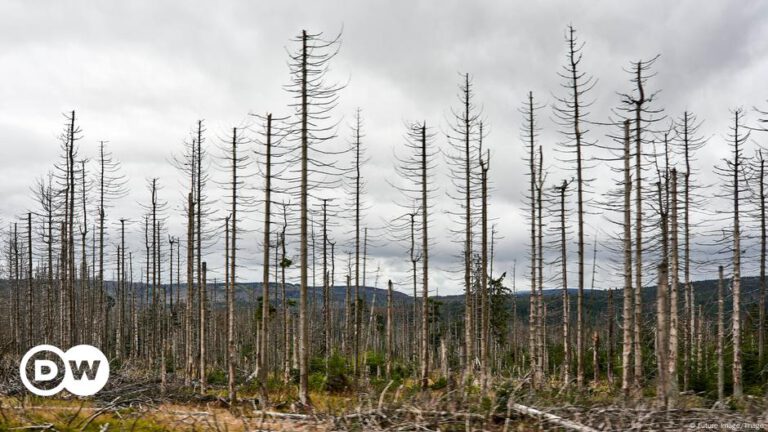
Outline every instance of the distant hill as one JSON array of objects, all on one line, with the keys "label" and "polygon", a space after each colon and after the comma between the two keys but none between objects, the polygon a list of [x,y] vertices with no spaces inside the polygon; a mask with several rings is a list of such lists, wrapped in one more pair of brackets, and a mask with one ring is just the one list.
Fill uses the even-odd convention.
[{"label": "distant hill", "polygon": [[[717,280],[701,280],[692,282],[697,305],[702,305],[706,314],[715,313],[717,296]],[[585,316],[590,317],[604,316],[608,301],[608,291],[601,289],[585,289],[584,294]],[[442,315],[456,318],[464,315],[464,294],[433,297],[430,299],[440,304]],[[742,282],[742,303],[746,309],[756,307],[759,293],[759,277],[743,277]],[[241,304],[262,296],[262,282],[247,282],[236,284],[236,301]],[[527,317],[529,304],[529,291],[523,291],[514,296],[509,296],[506,301],[509,308],[515,307],[519,317]],[[559,311],[562,307],[561,299],[562,289],[544,289],[543,294],[551,316],[559,316]],[[377,306],[382,306],[386,303],[387,290],[380,288],[367,286],[360,288],[361,299],[370,304],[375,294]],[[225,298],[225,287],[223,283],[208,283],[209,299],[216,304],[222,304]],[[656,286],[648,286],[643,289],[644,312],[649,313],[655,311]],[[344,303],[347,287],[338,285],[331,288],[331,301],[337,304]],[[299,285],[288,283],[285,288],[288,299],[299,300]],[[395,303],[413,303],[413,297],[400,291],[394,291],[393,296]],[[614,290],[614,311],[620,316],[623,298],[622,290]],[[321,302],[323,297],[323,287],[308,287],[308,297]],[[270,287],[270,299],[274,302],[280,299],[280,285],[271,282]],[[726,311],[731,309],[731,298],[730,279],[725,280]],[[572,310],[575,310],[577,289],[569,288],[569,296]],[[115,281],[105,281],[107,292],[114,296],[116,285]],[[182,299],[186,297],[186,284],[177,287],[174,283],[174,298],[176,289],[182,289],[179,294]],[[0,290],[10,289],[12,285],[8,280],[0,280]],[[133,282],[138,293],[143,293],[146,287],[145,283]],[[683,285],[681,284],[680,305],[684,302],[682,294]],[[21,290],[26,290],[26,284],[22,283]],[[170,289],[169,285],[163,285],[164,288]],[[354,287],[350,288],[353,296]]]}]

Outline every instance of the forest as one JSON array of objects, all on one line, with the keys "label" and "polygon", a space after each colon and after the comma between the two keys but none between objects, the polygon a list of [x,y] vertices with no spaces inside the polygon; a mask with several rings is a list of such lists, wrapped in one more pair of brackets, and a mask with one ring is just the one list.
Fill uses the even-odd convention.
[{"label": "forest", "polygon": [[[176,143],[158,144],[172,149],[174,177],[157,177],[147,170],[142,202],[128,201],[129,182],[119,156],[130,150],[89,135],[76,108],[64,113],[58,137],[58,157],[29,189],[36,206],[13,209],[0,230],[0,430],[442,430],[731,430],[733,425],[768,430],[768,353],[766,349],[766,234],[765,145],[768,141],[768,106],[761,100],[743,101],[754,106],[721,109],[729,127],[710,137],[701,132],[702,122],[693,111],[665,112],[656,83],[658,55],[617,66],[627,75],[624,88],[597,91],[598,74],[583,67],[590,50],[573,26],[566,27],[560,53],[559,86],[543,96],[530,91],[509,102],[519,107],[519,123],[519,135],[488,142],[494,130],[476,94],[472,71],[457,74],[453,106],[406,121],[388,144],[367,141],[365,106],[345,120],[337,105],[354,81],[337,80],[332,66],[344,53],[341,34],[301,31],[287,42],[284,90],[291,103],[253,113],[223,136],[209,132],[204,119],[191,119]],[[18,363],[27,350],[42,343],[66,348],[85,343],[99,348],[109,359],[111,374],[107,386],[95,396],[36,397],[23,388]],[[508,161],[494,156],[500,142],[525,162],[525,184],[515,214],[491,205],[493,194],[511,185],[492,182],[494,172],[508,170]],[[395,164],[386,173],[391,203],[368,198],[370,146],[392,145]],[[438,241],[451,243],[451,283],[434,276]],[[388,274],[374,251],[383,244],[394,245],[403,272]],[[518,246],[498,235],[497,228],[509,224],[524,224],[527,240]],[[515,247],[523,252],[511,268],[494,263],[501,249]],[[610,117],[600,119],[590,111],[597,96],[613,100]],[[711,167],[696,156],[714,151],[728,155]],[[451,226],[434,225],[437,218],[447,218]],[[184,193],[170,192],[177,182]]]}]

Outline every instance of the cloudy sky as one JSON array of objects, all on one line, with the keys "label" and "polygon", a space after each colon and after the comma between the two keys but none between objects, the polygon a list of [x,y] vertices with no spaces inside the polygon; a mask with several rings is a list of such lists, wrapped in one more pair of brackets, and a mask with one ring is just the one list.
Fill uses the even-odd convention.
[{"label": "cloudy sky", "polygon": [[[558,140],[550,106],[561,91],[557,73],[565,59],[564,29],[571,23],[585,43],[583,70],[597,78],[590,120],[604,122],[619,101],[618,93],[631,90],[624,68],[632,61],[661,55],[649,87],[662,90],[657,103],[671,118],[691,109],[705,122],[701,133],[711,139],[698,158],[702,178],[714,181],[710,167],[728,153],[724,142],[731,107],[766,106],[760,85],[768,74],[768,4],[760,2],[694,1],[540,1],[428,1],[202,2],[110,1],[32,2],[11,0],[0,3],[0,139],[5,155],[0,160],[0,213],[5,225],[35,206],[29,190],[37,178],[46,175],[56,161],[64,111],[77,110],[83,134],[79,149],[83,157],[95,157],[98,142],[105,139],[129,179],[129,195],[115,204],[108,216],[139,218],[139,204],[147,201],[146,179],[158,176],[168,208],[170,233],[183,236],[182,177],[169,163],[199,118],[206,121],[211,152],[232,127],[253,123],[248,113],[286,113],[290,39],[303,29],[333,35],[343,29],[342,49],[332,64],[332,76],[347,83],[334,114],[340,119],[339,140],[348,140],[350,122],[357,107],[363,108],[369,161],[365,171],[370,207],[365,224],[376,230],[399,211],[392,203],[396,194],[386,180],[393,175],[393,152],[403,146],[404,122],[423,119],[435,126],[436,144],[443,147],[451,108],[455,105],[459,73],[470,72],[474,78],[476,97],[491,131],[485,143],[493,153],[491,209],[500,238],[496,246],[496,269],[511,272],[515,258],[519,261],[517,283],[523,285],[526,231],[521,207],[525,184],[519,109],[529,89],[545,107],[541,112],[542,144],[547,152]],[[450,271],[456,268],[456,246],[447,240],[449,224],[441,212],[450,209],[445,180],[439,177],[431,276],[443,294],[460,291]],[[392,278],[405,290],[405,261],[402,246],[379,239],[370,250],[369,282],[379,265],[381,279]],[[242,279],[255,279],[260,265],[257,231],[243,236]],[[592,217],[586,229],[590,242],[605,223],[600,217]],[[213,245],[208,253],[213,269],[220,267],[222,245]],[[611,129],[594,125],[590,138],[605,142]],[[559,171],[557,160],[550,161],[553,182],[570,175]],[[598,279],[610,285],[615,277],[604,264]],[[596,168],[595,176],[608,178],[612,174],[605,166]],[[141,252],[137,225],[131,247]],[[596,183],[598,197],[611,182]]]}]

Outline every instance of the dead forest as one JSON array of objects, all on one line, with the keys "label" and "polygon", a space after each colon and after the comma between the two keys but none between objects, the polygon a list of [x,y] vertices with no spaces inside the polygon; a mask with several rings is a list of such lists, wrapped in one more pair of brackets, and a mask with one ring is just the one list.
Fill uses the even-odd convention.
[{"label": "dead forest", "polygon": [[[405,123],[394,145],[395,162],[388,177],[398,216],[366,226],[381,204],[366,197],[367,148],[384,144],[366,141],[365,106],[344,119],[337,106],[348,84],[330,73],[336,56],[342,56],[341,37],[302,31],[287,43],[285,87],[291,104],[248,114],[248,124],[231,127],[226,137],[208,132],[206,120],[193,119],[172,146],[176,178],[147,177],[143,202],[127,202],[127,179],[118,156],[131,150],[87,134],[77,110],[66,112],[57,145],[59,157],[30,189],[37,205],[28,209],[10,209],[15,218],[2,221],[0,292],[0,389],[7,396],[25,394],[17,379],[19,358],[31,347],[44,343],[65,348],[79,344],[93,344],[109,357],[113,376],[104,393],[117,398],[121,387],[141,383],[143,394],[301,415],[327,410],[346,422],[361,422],[364,430],[390,427],[419,407],[464,431],[478,424],[507,429],[513,416],[543,419],[565,429],[598,430],[626,426],[606,408],[598,414],[620,423],[592,420],[594,406],[690,414],[719,409],[710,418],[765,411],[768,377],[766,342],[766,236],[765,145],[768,141],[768,106],[762,100],[744,101],[749,107],[722,108],[729,127],[713,137],[699,132],[703,122],[694,112],[666,113],[655,81],[658,56],[624,64],[626,87],[598,91],[596,73],[581,66],[589,51],[572,26],[564,31],[558,87],[542,97],[531,91],[508,103],[519,106],[519,135],[500,139],[526,162],[526,182],[516,221],[525,220],[526,252],[511,269],[494,265],[495,255],[510,242],[497,236],[496,228],[514,220],[489,204],[494,192],[507,186],[492,182],[494,171],[508,169],[485,138],[494,133],[475,93],[472,73],[457,74],[455,105]],[[454,250],[454,284],[462,293],[447,292],[430,277],[435,242],[446,237]],[[398,245],[406,279],[395,280],[376,263],[375,248],[386,241]],[[610,97],[615,103],[610,118],[597,118],[589,110],[596,97]],[[713,167],[698,163],[697,154],[726,147],[728,156]],[[552,119],[558,140],[543,139],[542,118]],[[450,233],[432,227],[438,212],[451,219]],[[370,405],[369,418],[346,416],[365,400]],[[611,276],[595,282],[598,252],[602,272]],[[120,214],[125,207],[138,207],[139,218]],[[181,182],[184,194],[171,193],[167,186]]]}]

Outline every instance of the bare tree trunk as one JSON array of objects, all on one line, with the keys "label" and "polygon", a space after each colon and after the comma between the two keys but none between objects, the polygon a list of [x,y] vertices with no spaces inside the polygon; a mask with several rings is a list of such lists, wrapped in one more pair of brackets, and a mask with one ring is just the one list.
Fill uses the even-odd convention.
[{"label": "bare tree trunk", "polygon": [[323,244],[322,248],[323,258],[323,312],[324,334],[324,352],[326,371],[326,377],[329,372],[329,365],[332,347],[331,334],[331,307],[330,294],[331,296],[330,277],[328,268],[327,251],[328,240],[327,223],[327,199],[323,199]]},{"label": "bare tree trunk", "polygon": [[428,233],[428,213],[429,209],[428,200],[428,175],[426,124],[424,122],[420,128],[421,150],[421,187],[422,243],[422,319],[421,346],[422,354],[421,375],[420,380],[422,389],[428,388],[429,374],[429,298]]},{"label": "bare tree trunk", "polygon": [[419,341],[420,338],[416,337],[419,333],[418,312],[418,298],[417,287],[418,283],[417,270],[417,264],[421,257],[416,247],[415,226],[415,219],[418,213],[414,212],[409,214],[410,218],[410,258],[411,264],[413,291],[413,329],[412,327],[413,351],[414,354],[412,360],[417,363],[420,356]]},{"label": "bare tree trunk", "polygon": [[360,162],[361,139],[360,134],[361,122],[359,109],[356,116],[355,139],[355,279],[354,302],[354,328],[353,351],[354,362],[353,365],[353,372],[356,378],[359,372],[360,350],[359,350],[362,316],[360,309],[361,304],[360,291],[360,204],[361,183]]},{"label": "bare tree trunk", "polygon": [[[232,312],[230,309],[230,303],[232,300],[232,291],[230,274],[231,250],[230,244],[231,240],[230,227],[231,214],[225,218],[225,263],[224,261],[225,274],[224,281],[226,297],[226,311],[225,318],[227,325],[227,353],[226,357],[228,392],[230,379],[234,378],[234,367],[230,368],[229,344],[230,339],[233,335],[230,332],[230,315]],[[214,336],[218,333],[214,331]]]},{"label": "bare tree trunk", "polygon": [[392,373],[393,353],[392,349],[393,347],[393,284],[389,279],[388,284],[386,330],[386,377],[390,378]]},{"label": "bare tree trunk", "polygon": [[760,282],[759,305],[758,330],[758,367],[762,369],[764,364],[765,342],[765,320],[766,298],[766,211],[765,184],[765,161],[763,158],[762,151],[758,151],[759,173],[759,201],[760,235],[760,267],[759,274]]},{"label": "bare tree trunk", "polygon": [[683,116],[683,133],[684,155],[686,169],[684,177],[683,194],[683,201],[684,247],[685,259],[683,267],[685,289],[684,314],[687,321],[683,324],[684,332],[684,362],[683,390],[689,389],[690,378],[691,362],[693,349],[694,319],[695,309],[693,294],[692,284],[690,280],[690,180],[691,176],[689,126],[690,114],[686,111]]},{"label": "bare tree trunk", "polygon": [[538,286],[536,300],[536,343],[537,347],[536,352],[536,373],[538,376],[537,382],[540,387],[544,382],[546,347],[545,339],[546,333],[545,328],[546,316],[543,294],[543,196],[542,198],[544,184],[543,165],[543,148],[539,145],[539,169],[537,175],[536,195],[537,215],[537,280]]},{"label": "bare tree trunk", "polygon": [[562,319],[563,339],[564,354],[563,357],[563,384],[566,388],[569,386],[571,378],[570,373],[570,364],[571,354],[570,350],[569,319],[569,310],[570,306],[568,293],[567,270],[567,250],[566,227],[565,199],[568,182],[564,180],[562,184],[558,189],[560,196],[560,240],[562,276],[562,285],[563,289],[562,298],[563,315]]},{"label": "bare tree trunk", "polygon": [[634,386],[639,395],[641,391],[644,379],[643,375],[642,334],[642,283],[643,261],[642,255],[643,249],[643,219],[642,196],[642,127],[641,120],[642,107],[645,102],[645,96],[641,74],[641,63],[638,61],[636,72],[639,97],[635,102],[635,194],[636,213],[635,218],[635,270],[634,311],[634,333],[633,337],[634,349]]},{"label": "bare tree trunk", "polygon": [[607,356],[606,373],[609,384],[613,385],[614,381],[613,371],[614,351],[614,323],[615,319],[613,289],[609,287],[608,294],[608,299],[607,312],[608,316],[607,345]]},{"label": "bare tree trunk", "polygon": [[742,374],[741,319],[741,244],[740,221],[740,184],[739,177],[742,173],[741,150],[741,138],[739,129],[741,117],[741,111],[735,111],[733,133],[734,141],[734,160],[732,164],[733,185],[733,279],[732,283],[733,295],[732,329],[733,347],[733,361],[732,365],[733,387],[733,397],[738,399],[743,396]]},{"label": "bare tree trunk", "polygon": [[200,341],[199,348],[199,363],[200,385],[200,390],[201,394],[205,394],[207,385],[206,367],[206,312],[207,270],[207,263],[202,261],[201,265],[202,275],[202,283],[199,288],[199,337]]},{"label": "bare tree trunk", "polygon": [[673,168],[671,172],[670,247],[671,280],[670,299],[669,342],[668,375],[668,389],[667,402],[669,408],[673,408],[677,405],[677,401],[679,393],[677,363],[678,365],[678,331],[679,327],[678,314],[678,216],[677,208],[678,204],[677,170]]},{"label": "bare tree trunk", "polygon": [[262,397],[266,400],[268,393],[266,390],[267,368],[268,362],[267,362],[269,342],[269,327],[268,329],[270,309],[269,290],[270,240],[271,221],[272,163],[272,114],[268,114],[267,117],[265,167],[265,193],[263,253],[262,294],[262,307],[259,356],[258,363],[258,380],[262,389]]},{"label": "bare tree trunk", "polygon": [[184,382],[186,387],[190,385],[194,367],[193,362],[193,323],[192,325],[194,302],[194,283],[193,279],[194,265],[194,223],[195,203],[193,199],[193,192],[188,193],[187,207],[188,211],[187,240],[187,291],[185,333],[185,341],[186,363]]},{"label": "bare tree trunk", "polygon": [[[194,171],[192,187],[195,201],[195,208],[194,239],[195,245],[194,249],[196,263],[195,267],[197,274],[198,299],[203,309],[197,309],[204,312],[205,299],[202,294],[202,290],[204,286],[204,278],[202,266],[202,228],[203,204],[202,185],[203,181],[202,172],[202,167],[203,155],[202,157],[203,125],[202,120],[198,120],[197,137],[193,145],[196,144],[196,148],[193,152],[193,158],[195,158],[192,168]],[[200,344],[201,348],[205,342],[204,319],[199,315],[200,329],[199,334]],[[204,379],[201,375],[201,383]]]},{"label": "bare tree trunk", "polygon": [[32,346],[35,342],[33,331],[33,317],[40,316],[34,312],[33,291],[33,259],[32,252],[33,248],[32,239],[32,213],[28,211],[27,218],[27,270],[26,274],[27,284],[27,314],[27,336],[25,349]]},{"label": "bare tree trunk", "polygon": [[593,378],[594,382],[599,382],[599,332],[594,329],[592,338],[593,344],[593,349],[592,347],[593,355]]},{"label": "bare tree trunk", "polygon": [[656,337],[657,369],[657,401],[662,408],[667,406],[668,385],[667,366],[668,368],[667,355],[668,337],[668,318],[667,314],[668,308],[667,304],[668,276],[666,266],[666,262],[662,262],[658,267],[657,310],[657,328]]},{"label": "bare tree trunk", "polygon": [[309,343],[307,312],[308,257],[307,243],[308,239],[308,143],[308,96],[307,92],[308,78],[308,58],[307,35],[306,31],[302,31],[301,68],[301,123],[300,127],[301,155],[300,216],[300,283],[299,328],[299,397],[301,404],[306,405],[310,404],[308,389],[308,349]]},{"label": "bare tree trunk", "polygon": [[488,174],[490,160],[490,153],[487,153],[483,161],[482,146],[483,125],[480,122],[480,158],[479,162],[481,170],[481,275],[481,336],[480,340],[481,344],[481,370],[482,390],[487,391],[489,378],[489,364],[488,366],[490,332],[489,331],[489,324],[488,277],[488,194],[487,186]]},{"label": "bare tree trunk", "polygon": [[472,295],[471,290],[472,256],[472,204],[471,197],[472,193],[471,182],[472,177],[470,147],[471,129],[472,124],[470,114],[470,95],[471,89],[470,85],[469,74],[465,74],[465,81],[463,89],[463,101],[464,115],[462,119],[464,128],[463,134],[464,142],[464,184],[465,235],[464,246],[464,274],[465,296],[465,372],[468,377],[473,372],[474,355],[473,312],[470,299]]},{"label": "bare tree trunk", "polygon": [[68,244],[67,249],[68,254],[67,258],[68,272],[67,270],[69,296],[68,294],[69,305],[68,322],[69,328],[68,332],[69,342],[68,346],[77,345],[79,341],[77,337],[75,303],[76,305],[75,286],[75,278],[76,274],[75,265],[74,233],[75,207],[75,171],[74,150],[76,129],[75,126],[75,111],[72,111],[71,115],[69,155],[69,182],[70,186],[68,190],[69,194],[69,209],[68,214],[69,220],[67,226],[68,231],[67,240]]},{"label": "bare tree trunk", "polygon": [[719,276],[717,293],[718,297],[717,316],[717,380],[718,402],[722,404],[725,398],[724,353],[724,341],[725,337],[724,318],[724,273],[723,266],[718,267]]},{"label": "bare tree trunk", "polygon": [[227,355],[228,377],[228,397],[231,405],[236,401],[235,382],[235,334],[234,323],[235,317],[234,302],[236,278],[237,224],[237,193],[238,179],[237,175],[238,165],[237,147],[238,143],[237,128],[233,128],[232,149],[232,177],[231,230],[230,274],[230,281],[227,294]]}]

